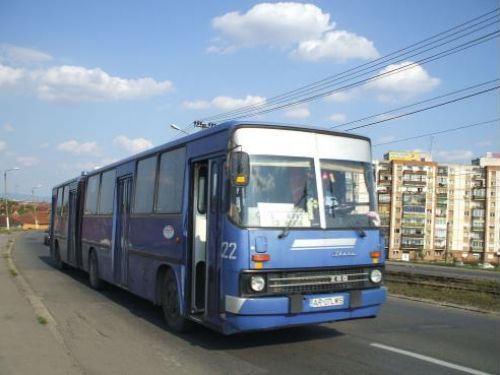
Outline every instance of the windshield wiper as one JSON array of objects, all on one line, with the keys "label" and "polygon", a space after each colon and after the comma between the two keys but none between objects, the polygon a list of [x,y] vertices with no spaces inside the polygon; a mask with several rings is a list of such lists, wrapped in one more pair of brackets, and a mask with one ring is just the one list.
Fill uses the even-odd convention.
[{"label": "windshield wiper", "polygon": [[303,192],[301,196],[297,202],[294,205],[292,214],[288,222],[281,232],[278,236],[279,240],[287,237],[289,233],[289,231],[291,227],[295,222],[298,216],[297,213],[299,212],[298,209],[300,204],[304,199],[305,203],[304,211],[307,211],[307,202],[306,198],[308,197],[308,192],[307,181],[306,179],[304,186]]}]

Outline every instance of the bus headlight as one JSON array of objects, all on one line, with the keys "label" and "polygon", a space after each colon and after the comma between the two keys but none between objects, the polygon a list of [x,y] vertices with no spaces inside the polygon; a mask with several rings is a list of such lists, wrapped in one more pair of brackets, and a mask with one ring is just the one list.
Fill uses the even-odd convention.
[{"label": "bus headlight", "polygon": [[264,290],[266,282],[264,277],[260,275],[252,275],[250,281],[250,286],[252,290],[256,292],[260,292]]},{"label": "bus headlight", "polygon": [[370,273],[370,281],[373,283],[377,284],[381,282],[382,280],[382,272],[378,269],[372,269]]}]

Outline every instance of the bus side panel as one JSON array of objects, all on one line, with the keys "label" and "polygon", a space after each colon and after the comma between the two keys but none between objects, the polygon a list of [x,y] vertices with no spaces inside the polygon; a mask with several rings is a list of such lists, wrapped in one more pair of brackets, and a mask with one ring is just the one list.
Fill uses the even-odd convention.
[{"label": "bus side panel", "polygon": [[82,225],[82,268],[86,271],[88,271],[89,254],[91,249],[94,249],[97,253],[100,278],[109,282],[113,282],[112,261],[111,245],[112,241],[112,216],[88,216],[83,216]]},{"label": "bus side panel", "polygon": [[243,230],[237,227],[225,217],[223,221],[223,233],[221,241],[221,250],[220,254],[221,260],[221,275],[222,281],[220,287],[220,299],[219,308],[221,313],[225,313],[225,296],[240,296],[240,281],[239,281],[241,270],[245,270],[249,269],[249,237],[248,230]]},{"label": "bus side panel", "polygon": [[184,237],[182,231],[182,223],[181,214],[170,214],[168,215],[151,215],[131,216],[130,221],[128,237],[128,251],[129,257],[128,270],[128,287],[133,293],[150,300],[154,301],[155,297],[156,283],[156,273],[159,267],[163,264],[167,264],[173,267],[175,271],[178,271],[178,265],[182,264],[185,258],[185,250]]}]

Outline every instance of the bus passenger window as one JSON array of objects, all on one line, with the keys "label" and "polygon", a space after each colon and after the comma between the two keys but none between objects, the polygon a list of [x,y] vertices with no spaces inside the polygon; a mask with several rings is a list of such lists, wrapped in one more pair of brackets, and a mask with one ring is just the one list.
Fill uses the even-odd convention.
[{"label": "bus passenger window", "polygon": [[154,189],[156,172],[156,156],[140,160],[137,164],[137,170],[133,213],[151,213],[153,208]]},{"label": "bus passenger window", "polygon": [[197,209],[200,214],[205,214],[207,209],[207,168],[204,166],[199,169],[198,175],[197,190]]}]

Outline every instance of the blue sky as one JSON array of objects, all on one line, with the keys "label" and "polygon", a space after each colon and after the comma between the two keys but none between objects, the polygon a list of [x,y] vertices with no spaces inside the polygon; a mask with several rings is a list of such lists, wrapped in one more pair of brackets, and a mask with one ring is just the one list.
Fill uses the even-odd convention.
[{"label": "blue sky", "polygon": [[[9,174],[9,190],[29,194],[34,186],[42,185],[36,194],[48,196],[52,185],[77,175],[83,170],[102,165],[180,136],[170,125],[186,126],[196,119],[223,112],[245,104],[252,104],[343,71],[406,46],[496,8],[497,0],[316,1],[307,3],[265,3],[250,1],[87,1],[83,2],[0,0],[0,170],[16,166],[21,170]],[[260,120],[305,124],[326,127],[378,113],[496,78],[499,74],[499,49],[498,38],[456,55],[412,69],[398,78],[378,82],[333,98],[321,99],[303,106],[265,114]],[[499,90],[468,100],[358,131],[378,143],[497,118],[499,114]],[[433,159],[445,163],[469,162],[471,158],[500,149],[499,125],[495,123],[433,138]],[[374,158],[389,150],[430,150],[431,139],[426,138],[374,148]]]}]

